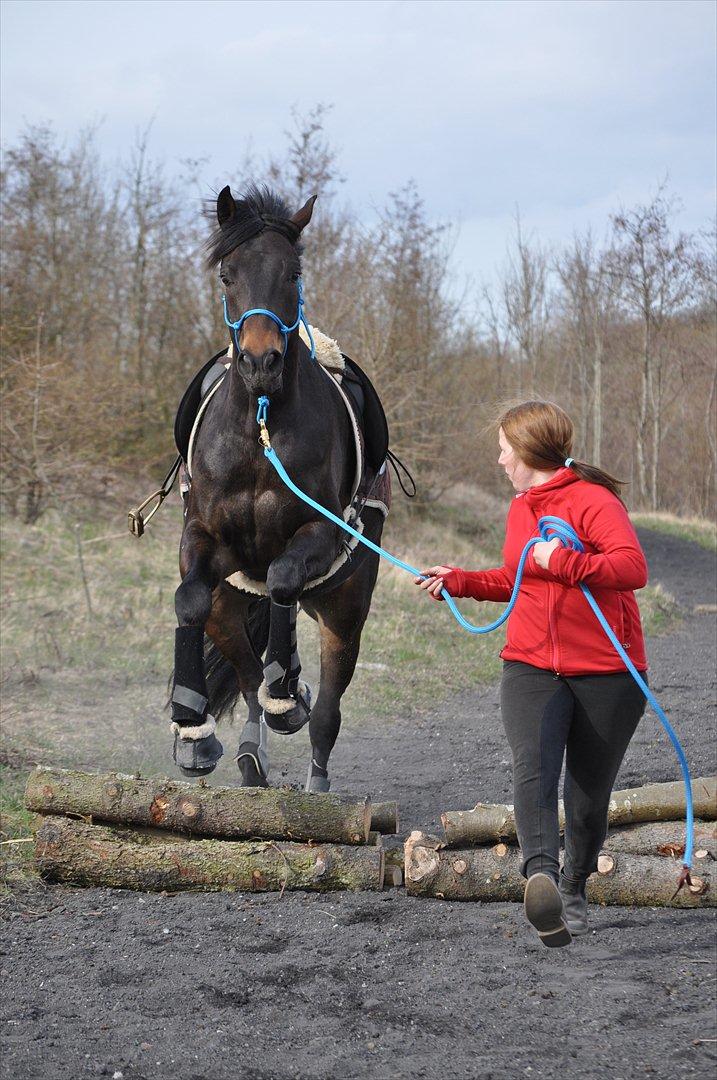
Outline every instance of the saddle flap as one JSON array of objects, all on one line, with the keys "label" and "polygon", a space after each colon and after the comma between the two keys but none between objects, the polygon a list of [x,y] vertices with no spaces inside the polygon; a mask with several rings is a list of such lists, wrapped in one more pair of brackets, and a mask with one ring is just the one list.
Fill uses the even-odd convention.
[{"label": "saddle flap", "polygon": [[220,362],[227,352],[226,347],[205,364],[193,377],[182,397],[176,414],[174,426],[174,437],[176,447],[183,460],[187,461],[190,440],[193,427],[201,401],[204,395],[203,385],[206,377],[214,366],[218,367],[217,376],[224,370],[223,366]]},{"label": "saddle flap", "polygon": [[355,380],[360,386],[363,393],[363,405],[361,421],[364,435],[366,461],[374,474],[378,473],[386,459],[389,445],[389,434],[388,425],[383,406],[376,390],[368,376],[355,361],[343,354],[347,370],[344,371],[344,380],[346,387],[350,392],[351,382]]}]

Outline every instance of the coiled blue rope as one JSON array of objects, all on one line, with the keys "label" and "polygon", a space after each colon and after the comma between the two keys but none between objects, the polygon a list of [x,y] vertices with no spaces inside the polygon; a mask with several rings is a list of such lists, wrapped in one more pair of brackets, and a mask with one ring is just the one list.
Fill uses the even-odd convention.
[{"label": "coiled blue rope", "polygon": [[[678,884],[678,892],[684,883],[689,883],[689,871],[692,861],[694,837],[694,817],[691,775],[684,751],[675,731],[657,700],[619,642],[588,587],[581,583],[580,588],[608,638],[660,721],[676,752],[684,780],[686,803],[686,841],[683,862],[684,868]],[[530,550],[535,544],[557,538],[563,546],[582,552],[584,547],[574,529],[560,517],[544,516],[537,521],[540,535],[529,540],[522,551],[516,572],[515,584],[507,607],[495,621],[483,626],[476,626],[463,617],[453,599],[444,588],[441,595],[457,622],[471,634],[486,634],[498,628],[508,619],[518,598],[523,576],[525,563]],[[421,571],[383,549],[302,491],[290,478],[272,446],[265,446],[264,454],[287,487],[301,500],[387,561],[416,577],[425,577]],[[257,421],[265,427],[270,399],[261,396],[258,401]]]}]

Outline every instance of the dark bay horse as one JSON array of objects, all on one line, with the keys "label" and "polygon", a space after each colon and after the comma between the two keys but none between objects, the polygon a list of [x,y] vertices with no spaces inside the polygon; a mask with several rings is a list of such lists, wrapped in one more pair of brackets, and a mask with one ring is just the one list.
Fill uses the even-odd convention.
[{"label": "dark bay horse", "polygon": [[[209,265],[219,268],[225,296],[225,319],[232,328],[231,365],[208,405],[193,446],[191,476],[180,549],[181,583],[174,598],[177,620],[172,716],[175,739],[174,759],[186,775],[211,773],[224,750],[215,733],[215,723],[242,695],[249,709],[237,756],[244,786],[266,785],[265,722],[278,731],[290,734],[308,721],[312,752],[306,789],[323,792],[329,789],[328,762],[341,725],[340,699],[352,679],[377,574],[378,556],[360,547],[337,585],[313,589],[310,584],[326,575],[342,551],[345,534],[290,493],[265,458],[258,440],[257,399],[269,397],[271,441],[291,477],[305,492],[340,517],[351,503],[357,455],[351,418],[340,395],[300,337],[298,323],[302,312],[300,235],[311,220],[315,196],[293,215],[280,198],[266,189],[252,188],[239,200],[225,187],[218,196],[216,207],[218,226],[209,243]],[[296,602],[320,625],[320,691],[312,708],[309,689],[299,681],[295,629]],[[379,510],[363,508],[364,534],[379,543],[385,517]],[[263,585],[264,597],[237,588],[226,580],[235,573]]]}]

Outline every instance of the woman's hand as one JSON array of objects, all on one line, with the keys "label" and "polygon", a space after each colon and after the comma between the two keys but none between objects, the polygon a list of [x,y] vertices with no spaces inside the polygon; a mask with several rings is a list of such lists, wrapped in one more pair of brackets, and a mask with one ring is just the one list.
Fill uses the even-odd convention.
[{"label": "woman's hand", "polygon": [[414,583],[429,594],[434,600],[441,601],[443,599],[440,594],[444,586],[444,576],[450,573],[452,568],[444,565],[438,565],[422,571],[423,577],[414,578]]},{"label": "woman's hand", "polygon": [[556,537],[550,541],[542,541],[533,546],[533,557],[538,566],[547,570],[549,567],[549,562],[553,551],[558,547],[562,546],[560,538]]}]

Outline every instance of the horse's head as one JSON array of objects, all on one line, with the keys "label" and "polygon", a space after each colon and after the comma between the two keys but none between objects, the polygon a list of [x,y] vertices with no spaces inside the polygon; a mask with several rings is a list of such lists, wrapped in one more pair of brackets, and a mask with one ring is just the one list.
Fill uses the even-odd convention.
[{"label": "horse's head", "polygon": [[[227,185],[218,195],[216,207],[218,226],[209,243],[209,266],[219,266],[224,292],[225,318],[233,328],[236,367],[250,393],[272,395],[282,388],[285,355],[289,334],[298,326],[301,294],[300,235],[310,220],[316,196],[312,196],[294,215],[279,197],[266,189],[251,188],[241,199],[235,199]],[[268,314],[254,313],[258,309],[273,313],[274,319]]]}]

